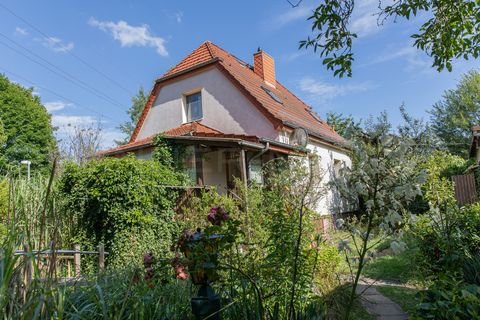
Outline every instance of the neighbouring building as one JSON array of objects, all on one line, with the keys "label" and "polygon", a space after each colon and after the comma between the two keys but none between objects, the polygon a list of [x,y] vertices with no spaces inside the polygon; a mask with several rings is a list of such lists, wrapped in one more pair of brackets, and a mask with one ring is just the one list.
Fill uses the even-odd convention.
[{"label": "neighbouring building", "polygon": [[[352,165],[344,139],[338,134],[309,107],[277,80],[274,59],[261,49],[253,55],[253,65],[248,64],[214,44],[206,41],[156,81],[129,143],[103,152],[104,156],[120,156],[133,152],[138,159],[149,159],[152,155],[154,137],[162,132],[167,139],[186,146],[184,165],[190,177],[199,185],[216,187],[218,191],[224,193],[233,187],[234,178],[262,183],[262,165],[273,158],[313,154],[318,156],[320,168],[324,173],[324,183],[331,181],[343,166]],[[324,215],[339,212],[339,198],[331,190],[315,210]]]}]

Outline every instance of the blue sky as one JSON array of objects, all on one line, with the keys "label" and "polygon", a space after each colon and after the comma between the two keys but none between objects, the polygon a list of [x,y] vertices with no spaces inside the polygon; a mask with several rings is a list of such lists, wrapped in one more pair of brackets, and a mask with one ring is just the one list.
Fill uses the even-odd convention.
[{"label": "blue sky", "polygon": [[251,63],[253,54],[259,46],[275,58],[277,79],[312,106],[322,117],[329,111],[351,114],[358,119],[387,110],[393,123],[398,123],[400,117],[398,108],[403,102],[411,115],[428,119],[426,111],[438,100],[446,89],[453,88],[463,73],[480,65],[478,61],[458,61],[454,63],[454,71],[439,73],[430,67],[431,61],[429,57],[413,48],[409,34],[413,33],[425,16],[421,16],[413,21],[388,22],[381,27],[377,27],[375,12],[378,0],[364,0],[356,6],[352,27],[360,37],[354,42],[355,60],[352,78],[337,79],[322,66],[320,58],[310,51],[298,50],[298,42],[309,34],[310,26],[306,19],[318,1],[304,0],[298,8],[292,8],[286,0],[266,1],[168,1],[112,0],[52,1],[0,0],[0,72],[5,74],[12,80],[34,89],[53,116],[53,123],[59,127],[59,137],[70,129],[67,124],[85,126],[100,121],[104,134],[104,147],[112,145],[112,141],[121,137],[116,127],[127,118],[126,111],[130,105],[131,96],[142,86],[149,92],[154,80],[206,40],[212,41],[243,60]]}]

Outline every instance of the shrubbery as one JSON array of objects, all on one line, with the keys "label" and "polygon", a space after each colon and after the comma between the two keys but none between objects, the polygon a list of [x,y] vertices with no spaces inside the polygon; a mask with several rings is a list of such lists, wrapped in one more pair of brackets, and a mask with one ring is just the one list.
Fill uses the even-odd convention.
[{"label": "shrubbery", "polygon": [[111,254],[108,258],[108,263],[113,266],[139,265],[145,251],[151,251],[158,256],[168,256],[170,247],[173,242],[172,237],[179,232],[174,216],[174,207],[177,191],[173,186],[179,186],[182,182],[183,176],[174,172],[170,167],[163,165],[156,161],[138,161],[132,156],[119,159],[115,158],[107,158],[91,161],[82,166],[71,163],[66,166],[58,184],[58,189],[64,199],[64,209],[72,220],[79,224],[78,240],[88,247],[92,248],[99,243],[104,243],[107,249]]},{"label": "shrubbery", "polygon": [[470,162],[444,152],[434,152],[426,162],[424,166],[428,174],[427,180],[423,187],[425,200],[429,205],[429,210],[418,218],[410,228],[409,233],[418,249],[416,257],[416,262],[426,279],[432,286],[422,294],[422,303],[418,305],[417,316],[428,319],[472,319],[479,316],[480,286],[479,279],[476,275],[480,270],[480,204],[469,205],[459,208],[455,199],[454,186],[450,176],[463,173],[468,166]]}]

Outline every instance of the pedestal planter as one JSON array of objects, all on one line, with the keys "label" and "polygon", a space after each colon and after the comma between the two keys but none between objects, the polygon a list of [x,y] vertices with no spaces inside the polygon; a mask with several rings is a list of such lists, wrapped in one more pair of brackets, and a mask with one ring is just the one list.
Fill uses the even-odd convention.
[{"label": "pedestal planter", "polygon": [[183,252],[185,256],[192,263],[188,266],[190,272],[192,283],[196,285],[200,286],[197,296],[193,297],[191,301],[192,312],[197,319],[203,319],[208,316],[212,316],[208,319],[216,320],[220,319],[220,312],[221,305],[219,296],[215,294],[214,290],[210,287],[210,283],[218,279],[217,267],[218,247],[218,242],[224,237],[220,235],[212,235],[206,238],[202,232],[196,232],[192,237],[185,242],[185,246]]},{"label": "pedestal planter", "polygon": [[209,319],[216,320],[220,320],[220,311],[221,307],[220,298],[215,293],[213,289],[208,285],[202,285],[199,290],[197,296],[192,298],[191,301],[192,313],[195,315],[196,319],[203,319],[210,315]]},{"label": "pedestal planter", "polygon": [[[193,284],[199,286],[197,296],[191,298],[191,304],[192,312],[196,319],[203,319],[220,320],[221,301],[219,296],[214,291],[210,284],[219,278],[218,270],[220,253],[224,251],[235,239],[234,235],[238,233],[235,223],[230,224],[229,217],[229,213],[220,206],[210,208],[207,219],[212,225],[206,228],[203,233],[201,229],[197,229],[194,233],[190,230],[184,230],[173,250],[177,252],[176,256],[171,262],[176,274],[177,278],[185,280],[190,277]],[[182,253],[183,257],[178,254],[178,250]],[[224,233],[225,235],[221,235],[217,233]]]}]

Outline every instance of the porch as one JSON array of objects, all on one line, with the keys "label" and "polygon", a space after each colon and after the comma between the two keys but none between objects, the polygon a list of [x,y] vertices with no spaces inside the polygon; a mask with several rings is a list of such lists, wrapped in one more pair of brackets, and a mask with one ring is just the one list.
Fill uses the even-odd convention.
[{"label": "porch", "polygon": [[237,179],[245,183],[254,183],[263,184],[265,178],[262,169],[265,164],[274,159],[281,158],[285,158],[291,155],[303,155],[304,151],[292,146],[275,141],[268,140],[250,136],[235,136],[231,135],[222,137],[178,136],[171,136],[166,138],[177,144],[182,145],[184,150],[182,156],[178,161],[182,161],[181,166],[185,172],[196,185],[210,188],[214,188],[221,194],[226,194],[230,190],[235,189],[235,182]]}]

